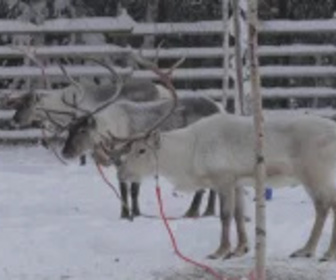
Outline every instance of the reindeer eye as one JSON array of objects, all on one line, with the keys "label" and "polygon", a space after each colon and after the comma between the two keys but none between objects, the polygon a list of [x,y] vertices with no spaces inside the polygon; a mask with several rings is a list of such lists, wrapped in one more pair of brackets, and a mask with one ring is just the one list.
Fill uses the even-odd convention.
[{"label": "reindeer eye", "polygon": [[144,149],[140,149],[138,153],[141,154],[143,154],[147,151]]}]

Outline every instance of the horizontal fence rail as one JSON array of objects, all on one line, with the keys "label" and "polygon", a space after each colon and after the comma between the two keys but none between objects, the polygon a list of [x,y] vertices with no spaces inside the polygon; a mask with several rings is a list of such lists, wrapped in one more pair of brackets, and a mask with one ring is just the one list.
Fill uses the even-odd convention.
[{"label": "horizontal fence rail", "polygon": [[[260,66],[260,74],[262,78],[281,78],[286,77],[290,78],[299,77],[332,77],[336,76],[336,66]],[[173,79],[178,80],[201,80],[222,79],[222,68],[180,68],[175,70],[172,74]],[[109,71],[99,66],[85,65],[79,66],[66,66],[65,68],[70,76],[77,77],[90,77],[94,76],[107,77],[111,75]],[[21,66],[19,67],[0,67],[1,78],[28,77],[41,77],[41,69],[33,66]],[[116,68],[116,72],[122,75],[128,75],[132,73],[133,77],[141,79],[157,79],[157,76],[152,71],[146,70],[136,70],[134,71],[130,68]],[[59,67],[55,66],[48,66],[44,68],[45,74],[50,77],[62,77],[63,75]],[[230,75],[234,75],[233,70]],[[169,69],[164,69],[162,70],[166,71]]]},{"label": "horizontal fence rail", "polygon": [[[131,52],[136,53],[140,51],[136,49],[123,48],[115,45],[109,45],[83,45],[61,46],[41,46],[31,47],[30,50],[33,51],[36,56],[49,58],[56,57],[84,57],[89,55],[94,56],[116,55],[127,54]],[[271,46],[261,46],[258,50],[258,55],[261,57],[273,57],[296,56],[336,55],[336,46],[332,45],[311,45],[293,44],[295,45]],[[194,47],[190,48],[172,48],[168,49],[162,48],[158,51],[154,49],[145,49],[140,52],[144,57],[152,59],[157,57],[161,59],[175,59],[183,57],[196,59],[197,58],[203,59],[206,58],[221,58],[223,55],[223,49],[220,47]],[[0,46],[0,57],[12,58],[17,57],[23,57],[24,53],[18,47],[12,46]],[[230,54],[234,55],[234,49],[230,47]]]},{"label": "horizontal fence rail", "polygon": [[[60,19],[48,20],[41,24],[37,25],[30,23],[13,20],[0,20],[0,32],[3,34],[26,34],[57,33],[89,33],[128,33],[139,36],[148,35],[176,35],[221,34],[223,26],[221,20],[209,21],[201,21],[185,23],[138,23],[125,14],[115,18],[107,17],[98,17],[71,19]],[[259,29],[260,33],[284,34],[285,33],[334,33],[336,29],[336,19],[331,19],[327,20],[276,20],[260,22]]]},{"label": "horizontal fence rail", "polygon": [[[336,88],[322,87],[295,87],[287,88],[276,87],[272,88],[261,88],[261,92],[264,98],[270,99],[287,98],[314,98],[317,96],[321,98],[336,98]],[[182,97],[187,96],[207,96],[219,101],[222,97],[223,93],[221,89],[200,89],[196,90],[186,89],[178,89],[177,92],[178,96]],[[28,92],[25,90],[8,89],[4,90],[0,90],[0,94],[8,95],[13,94],[19,95]],[[9,119],[13,116],[13,111],[9,110],[0,111],[0,119]],[[56,94],[54,90],[45,90],[41,89],[36,91],[36,93],[45,94]],[[236,93],[234,90],[229,90],[228,94],[228,98],[233,98]]]}]

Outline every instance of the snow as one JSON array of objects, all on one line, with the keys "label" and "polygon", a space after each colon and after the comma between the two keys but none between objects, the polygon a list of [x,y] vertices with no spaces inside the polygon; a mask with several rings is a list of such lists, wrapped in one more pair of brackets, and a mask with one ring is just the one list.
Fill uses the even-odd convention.
[{"label": "snow", "polygon": [[[205,33],[209,35],[216,33],[222,33],[223,28],[223,24],[221,20],[215,20],[213,21],[199,21],[188,23],[169,23],[149,24],[147,23],[139,24],[134,28],[133,33],[137,35],[156,34],[163,34],[170,35],[175,33],[186,34],[196,34]],[[259,31],[262,33],[270,33],[274,34],[285,33],[321,33],[325,32],[334,33],[336,28],[336,19],[328,19],[324,20],[279,20],[261,21],[259,25]]]},{"label": "snow", "polygon": [[[103,182],[92,163],[82,167],[73,162],[65,166],[46,150],[38,147],[0,147],[0,171],[1,180],[0,189],[0,215],[1,219],[0,240],[0,279],[13,280],[107,280],[115,279],[126,280],[173,280],[192,279],[213,280],[211,276],[202,271],[182,262],[173,253],[165,228],[159,219],[136,218],[133,222],[119,220],[119,204],[112,192]],[[315,279],[331,280],[336,278],[336,268],[334,263],[321,263],[316,259],[289,259],[288,255],[303,245],[309,233],[313,220],[313,208],[303,189],[298,187],[274,190],[274,198],[267,203],[268,280],[294,279]],[[252,270],[253,264],[254,215],[252,202],[253,194],[250,190],[247,199],[247,210],[253,221],[247,224],[252,250],[244,257],[225,261],[221,260],[211,261],[204,257],[215,249],[219,241],[219,218],[183,219],[170,222],[181,250],[184,254],[210,266],[226,276],[242,276]],[[179,216],[186,210],[192,194],[175,193],[169,183],[162,179],[161,184],[166,212],[170,216]],[[142,186],[140,200],[142,211],[149,214],[158,214],[153,181],[148,179]],[[331,220],[329,216],[317,252],[318,258],[328,245],[331,234]],[[114,170],[105,170],[113,183],[116,183]]]},{"label": "snow", "polygon": [[260,32],[275,33],[330,33],[334,33],[336,28],[336,19],[316,19],[312,20],[273,20],[261,22],[260,27]]},{"label": "snow", "polygon": [[45,22],[39,25],[36,25],[32,23],[16,20],[0,20],[0,32],[6,34],[43,33],[41,32],[58,33],[88,32],[131,32],[133,27],[136,25],[136,22],[126,14],[122,14],[121,16],[117,17],[103,17],[81,18],[68,19],[64,18],[46,20]]},{"label": "snow", "polygon": [[[43,24],[37,25],[30,23],[13,20],[0,20],[0,32],[8,34],[27,33],[54,32],[58,33],[85,32],[117,32],[121,31],[126,32],[131,32],[135,35],[162,34],[168,35],[181,34],[200,34],[205,33],[209,35],[221,33],[223,28],[221,20],[205,21],[187,22],[171,23],[173,22],[157,23],[136,23],[126,12],[118,17],[97,17],[70,19],[64,19],[46,20]],[[334,33],[336,26],[336,19],[325,19],[323,20],[281,20],[261,21],[259,27],[260,33],[270,33],[274,34],[285,33]]]}]

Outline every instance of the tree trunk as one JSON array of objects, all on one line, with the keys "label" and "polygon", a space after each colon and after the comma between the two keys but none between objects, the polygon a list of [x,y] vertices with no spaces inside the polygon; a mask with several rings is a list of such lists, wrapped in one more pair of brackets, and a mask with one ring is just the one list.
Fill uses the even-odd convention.
[{"label": "tree trunk", "polygon": [[244,107],[245,99],[243,84],[243,66],[242,57],[241,34],[241,30],[239,12],[240,9],[239,4],[240,0],[234,0],[233,3],[234,30],[235,38],[235,53],[236,75],[235,88],[237,92],[235,94],[235,114],[241,115],[245,115],[246,111],[245,113]]},{"label": "tree trunk", "polygon": [[222,87],[223,91],[222,102],[223,109],[226,110],[227,108],[227,104],[229,85],[229,56],[230,58],[229,49],[229,0],[222,0],[222,12],[223,34],[223,74]]},{"label": "tree trunk", "polygon": [[[145,17],[145,21],[148,23],[154,23],[156,22],[158,18],[159,0],[148,0],[147,3],[146,13]],[[155,35],[147,35],[144,37],[143,48],[146,48],[144,49],[153,48],[155,45]]]},{"label": "tree trunk", "polygon": [[255,135],[255,165],[256,211],[256,225],[255,229],[256,237],[256,280],[265,280],[266,278],[265,272],[266,260],[266,247],[265,204],[264,189],[265,171],[265,167],[263,147],[263,141],[264,137],[263,126],[262,99],[261,97],[260,86],[259,63],[257,54],[258,40],[258,32],[257,28],[258,24],[258,0],[249,0],[249,46],[251,69],[251,83],[253,100]]}]

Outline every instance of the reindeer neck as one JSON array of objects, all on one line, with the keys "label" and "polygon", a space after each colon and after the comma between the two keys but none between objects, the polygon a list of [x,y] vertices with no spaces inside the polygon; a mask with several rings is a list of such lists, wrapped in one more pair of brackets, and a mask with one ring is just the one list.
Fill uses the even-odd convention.
[{"label": "reindeer neck", "polygon": [[160,146],[157,150],[157,154],[159,173],[166,177],[177,185],[188,184],[188,179],[186,175],[190,174],[192,166],[191,163],[193,159],[193,152],[194,138],[191,134],[189,138],[186,133],[181,133],[183,129],[160,134],[161,135]]}]

